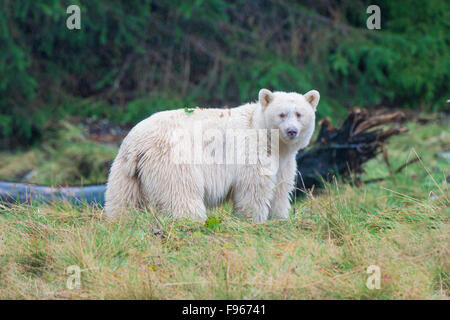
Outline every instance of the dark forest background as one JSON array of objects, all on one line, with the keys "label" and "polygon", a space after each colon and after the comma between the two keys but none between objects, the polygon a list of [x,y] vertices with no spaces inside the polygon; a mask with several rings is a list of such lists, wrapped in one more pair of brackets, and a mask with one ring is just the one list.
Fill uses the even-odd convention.
[{"label": "dark forest background", "polygon": [[[0,147],[8,148],[38,143],[48,122],[68,115],[104,119],[120,124],[136,122],[159,110],[189,106],[234,106],[256,99],[258,90],[263,87],[275,90],[306,92],[311,89],[320,90],[322,98],[319,109],[320,116],[341,117],[353,106],[405,108],[433,111],[443,110],[449,97],[450,43],[450,1],[435,0],[377,1],[346,0],[292,1],[230,1],[218,0],[130,1],[120,0],[98,1],[18,0],[0,0]],[[81,7],[81,30],[67,30],[66,25],[66,7],[75,3]],[[372,3],[381,7],[381,30],[368,30],[366,9]]]}]

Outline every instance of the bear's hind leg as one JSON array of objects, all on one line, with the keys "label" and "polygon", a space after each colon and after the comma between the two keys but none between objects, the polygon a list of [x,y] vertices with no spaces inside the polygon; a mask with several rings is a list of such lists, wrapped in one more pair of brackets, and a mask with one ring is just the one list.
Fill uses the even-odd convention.
[{"label": "bear's hind leg", "polygon": [[107,187],[105,195],[105,214],[107,218],[111,218],[121,213],[125,212],[130,208],[137,208],[142,201],[142,197],[138,179],[134,177],[128,177],[121,168],[121,158],[115,160],[111,168],[110,174],[108,178]]}]

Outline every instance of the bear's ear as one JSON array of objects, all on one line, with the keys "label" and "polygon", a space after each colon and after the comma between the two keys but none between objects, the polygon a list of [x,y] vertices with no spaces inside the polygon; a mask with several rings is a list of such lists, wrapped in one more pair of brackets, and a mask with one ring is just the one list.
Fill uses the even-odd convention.
[{"label": "bear's ear", "polygon": [[320,99],[320,95],[318,91],[316,90],[311,90],[304,94],[304,96],[305,98],[309,104],[313,107],[313,108],[315,112]]},{"label": "bear's ear", "polygon": [[259,101],[261,105],[263,110],[266,108],[269,103],[273,101],[274,97],[273,93],[270,91],[266,89],[261,89],[259,92]]}]

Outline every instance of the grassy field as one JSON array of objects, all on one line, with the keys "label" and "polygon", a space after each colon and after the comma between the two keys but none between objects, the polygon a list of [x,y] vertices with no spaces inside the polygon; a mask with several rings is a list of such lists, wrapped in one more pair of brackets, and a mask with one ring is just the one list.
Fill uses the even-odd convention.
[{"label": "grassy field", "polygon": [[17,150],[13,152],[4,151],[0,152],[0,180],[31,183],[45,185],[75,185],[100,184],[105,182],[111,163],[117,152],[117,148],[113,146],[102,144],[89,140],[83,129],[66,121],[62,121],[53,125],[44,135],[42,144],[25,150]]},{"label": "grassy field", "polygon": [[[324,189],[297,199],[289,220],[256,224],[233,217],[230,203],[209,212],[211,217],[206,224],[189,220],[174,221],[158,217],[151,208],[146,212],[132,212],[113,222],[105,220],[101,208],[87,206],[75,207],[68,203],[0,206],[0,299],[287,299],[448,299],[450,291],[450,248],[449,211],[450,199],[448,180],[450,163],[434,154],[450,149],[450,134],[447,123],[433,123],[421,126],[410,122],[410,132],[392,139],[388,147],[392,165],[395,169],[418,154],[422,159],[393,177],[358,187],[336,180]],[[380,157],[369,162],[363,180],[389,175],[384,161]],[[68,279],[67,268],[74,265],[81,268],[81,288],[70,290],[66,285]],[[380,289],[367,289],[367,267],[377,265],[381,272]]]}]

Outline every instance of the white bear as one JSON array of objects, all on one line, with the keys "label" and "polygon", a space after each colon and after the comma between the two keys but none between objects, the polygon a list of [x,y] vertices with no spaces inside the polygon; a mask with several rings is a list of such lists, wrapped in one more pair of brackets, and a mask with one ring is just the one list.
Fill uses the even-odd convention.
[{"label": "white bear", "polygon": [[[256,222],[263,222],[269,219],[288,218],[291,194],[294,189],[296,173],[296,152],[309,144],[315,127],[315,112],[320,98],[319,91],[312,90],[303,95],[296,93],[276,92],[261,88],[258,101],[229,109],[183,109],[159,112],[140,122],[126,136],[112,165],[107,183],[105,211],[107,217],[112,217],[131,208],[142,208],[151,204],[162,214],[167,214],[175,218],[194,218],[206,220],[206,209],[221,204],[228,196],[232,199],[235,212],[251,218]],[[269,155],[266,159],[258,154],[261,150]],[[243,161],[236,160],[238,154],[245,157]],[[235,151],[244,144],[244,151]],[[210,157],[207,162],[202,152]]]}]

